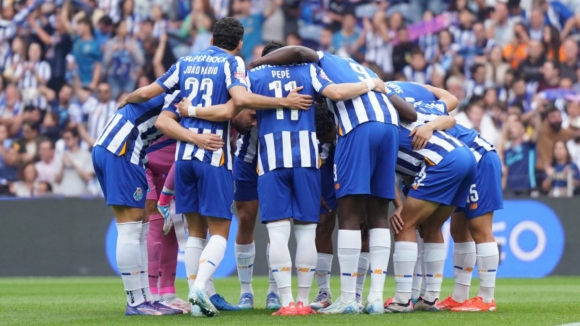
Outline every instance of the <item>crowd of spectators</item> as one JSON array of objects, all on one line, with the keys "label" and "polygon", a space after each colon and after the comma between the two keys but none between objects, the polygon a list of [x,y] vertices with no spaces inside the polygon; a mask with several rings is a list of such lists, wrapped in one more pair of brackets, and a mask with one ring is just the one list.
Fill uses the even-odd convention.
[{"label": "crowd of spectators", "polygon": [[150,83],[166,71],[178,57],[205,49],[211,40],[213,22],[225,16],[237,17],[245,27],[244,44],[241,56],[248,63],[260,55],[263,45],[269,41],[300,45],[352,57],[371,68],[384,79],[426,83],[449,90],[460,100],[460,106],[453,114],[459,122],[474,128],[496,146],[504,164],[504,189],[507,194],[573,196],[580,184],[580,60],[579,56],[580,0],[394,0],[390,1],[344,0],[0,0],[0,194],[22,197],[53,195],[76,196],[93,196],[101,194],[92,169],[90,149],[122,97],[136,88]]}]

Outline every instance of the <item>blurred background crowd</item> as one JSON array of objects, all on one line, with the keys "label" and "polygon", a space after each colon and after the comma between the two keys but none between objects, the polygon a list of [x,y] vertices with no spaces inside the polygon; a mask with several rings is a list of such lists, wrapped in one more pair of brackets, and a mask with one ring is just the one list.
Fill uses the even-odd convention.
[{"label": "blurred background crowd", "polygon": [[383,79],[426,83],[449,90],[460,100],[460,106],[453,114],[459,122],[474,128],[496,146],[504,164],[504,191],[511,195],[571,197],[580,189],[580,61],[579,54],[580,0],[395,0],[389,1],[349,0],[63,0],[1,0],[0,45],[0,195],[21,197],[42,196],[99,196],[100,192],[92,167],[90,149],[121,98],[136,88],[150,83],[166,71],[178,57],[204,49],[209,45],[213,22],[225,16],[237,17],[245,27],[242,57],[248,63],[261,54],[263,45],[269,41],[305,46],[354,58],[377,72]]}]

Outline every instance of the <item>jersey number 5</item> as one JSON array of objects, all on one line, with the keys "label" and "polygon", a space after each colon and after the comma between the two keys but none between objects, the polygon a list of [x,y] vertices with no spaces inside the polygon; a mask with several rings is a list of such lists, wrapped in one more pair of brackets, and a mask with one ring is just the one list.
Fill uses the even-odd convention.
[{"label": "jersey number 5", "polygon": [[[282,85],[282,81],[277,80],[269,83],[269,90],[274,90],[276,98],[283,98]],[[289,92],[298,86],[295,81],[290,81],[283,85],[285,91]],[[277,120],[284,120],[284,109],[276,109],[276,116]],[[299,115],[297,110],[291,110],[291,120],[298,120]]]},{"label": "jersey number 5", "polygon": [[192,77],[190,77],[185,80],[185,90],[190,94],[186,97],[195,105],[194,100],[198,94],[201,89],[204,93],[202,96],[202,100],[204,101],[203,106],[208,107],[212,105],[213,83],[212,79],[208,78],[203,78],[200,83],[199,79]]}]

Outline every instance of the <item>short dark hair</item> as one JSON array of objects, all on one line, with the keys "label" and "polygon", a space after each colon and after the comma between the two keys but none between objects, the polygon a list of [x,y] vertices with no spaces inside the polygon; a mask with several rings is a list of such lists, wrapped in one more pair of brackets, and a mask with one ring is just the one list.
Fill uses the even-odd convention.
[{"label": "short dark hair", "polygon": [[475,63],[471,68],[471,73],[472,75],[476,73],[478,69],[482,68],[486,68],[484,67],[486,66],[480,63]]},{"label": "short dark hair", "polygon": [[102,24],[106,26],[112,26],[114,23],[112,19],[107,15],[101,17],[98,22],[100,24]]},{"label": "short dark hair", "polygon": [[38,144],[41,145],[43,143],[48,143],[50,144],[50,148],[53,149],[55,149],[55,143],[49,139],[45,139],[43,140]]},{"label": "short dark hair", "polygon": [[39,124],[35,122],[30,121],[26,121],[22,123],[22,126],[27,126],[32,130],[39,132],[40,128],[39,129]]},{"label": "short dark hair", "polygon": [[236,19],[231,17],[226,17],[221,19],[214,24],[213,31],[213,45],[220,48],[230,51],[234,50],[238,47],[239,43],[242,39],[244,34],[244,28],[242,24]]},{"label": "short dark hair", "polygon": [[425,56],[424,52],[418,47],[416,47],[411,50],[410,55],[413,56],[418,55]]},{"label": "short dark hair", "polygon": [[76,138],[80,138],[80,135],[77,129],[75,128],[65,128],[67,129],[63,130],[62,135],[63,135],[68,132],[70,132],[73,137]]},{"label": "short dark hair", "polygon": [[334,128],[334,124],[332,115],[327,106],[325,101],[320,102],[315,102],[315,113],[316,131],[317,135],[323,135],[327,133]]},{"label": "short dark hair", "polygon": [[262,51],[262,56],[264,56],[280,48],[284,47],[284,44],[278,42],[272,41],[265,45],[265,46],[263,50]]}]

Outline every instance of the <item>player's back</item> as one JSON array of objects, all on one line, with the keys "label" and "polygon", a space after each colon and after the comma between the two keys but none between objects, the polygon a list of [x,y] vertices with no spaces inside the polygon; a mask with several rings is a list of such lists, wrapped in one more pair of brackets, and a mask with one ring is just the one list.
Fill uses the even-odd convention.
[{"label": "player's back", "polygon": [[[259,155],[258,163],[260,174],[264,173],[277,168],[308,167],[318,167],[318,142],[316,135],[315,110],[312,106],[310,110],[292,110],[288,109],[262,110],[257,111]],[[320,68],[312,64],[298,64],[286,66],[275,66],[265,65],[257,67],[249,71],[247,80],[252,92],[266,96],[283,98],[287,96],[291,90],[299,86],[304,87],[299,93],[314,96],[331,82],[324,79]]]},{"label": "player's back", "polygon": [[[489,151],[494,151],[495,149],[493,145],[481,137],[479,133],[474,129],[459,122],[456,122],[455,126],[447,130],[445,132],[461,141],[473,150],[478,163],[482,155]],[[439,105],[439,100],[434,102],[416,102],[414,106],[419,115],[419,120],[424,121],[431,121],[440,116],[447,116],[448,114],[442,112],[438,109]]]},{"label": "player's back", "polygon": [[[206,50],[193,55],[180,58],[176,64],[163,76],[157,82],[164,88],[177,87],[181,92],[181,96],[186,97],[191,101],[193,106],[208,107],[214,105],[225,104],[230,98],[229,91],[232,86],[245,86],[245,68],[242,60],[215,46],[210,46]],[[231,158],[229,136],[230,125],[229,121],[221,122],[215,122],[194,118],[184,118],[180,120],[182,126],[197,133],[212,133],[222,137],[224,144],[223,148],[215,151],[210,151],[199,148],[194,144],[190,144],[178,141],[176,160],[187,160],[196,159],[214,166],[219,166],[227,164],[228,169],[231,169]]]},{"label": "player's back", "polygon": [[409,102],[424,101],[436,101],[437,99],[434,94],[422,85],[410,82],[391,81],[385,83],[385,86],[390,89],[399,96]]},{"label": "player's back", "polygon": [[[336,115],[338,123],[338,132],[341,136],[346,134],[362,123],[373,121],[397,125],[399,121],[398,114],[385,94],[383,94],[372,91],[352,99],[338,102],[332,101],[331,111]],[[378,77],[375,73],[350,58],[343,57],[319,51],[319,65],[333,82],[338,83],[355,83],[364,80]]]},{"label": "player's back", "polygon": [[134,164],[141,165],[146,162],[145,157],[146,151],[150,144],[162,136],[155,126],[155,123],[166,101],[175,96],[163,93],[146,102],[137,104],[133,103],[129,103],[116,112],[108,122],[94,146],[100,146],[104,147],[109,151],[119,156],[130,154],[125,157]]},{"label": "player's back", "polygon": [[409,175],[414,175],[419,172],[423,163],[430,165],[436,165],[440,163],[447,154],[460,147],[464,147],[463,143],[444,131],[435,131],[423,149],[414,150],[412,143],[413,137],[409,136],[412,130],[423,125],[423,122],[418,121],[411,123],[401,122],[400,127],[399,152],[397,162],[397,171]]}]

